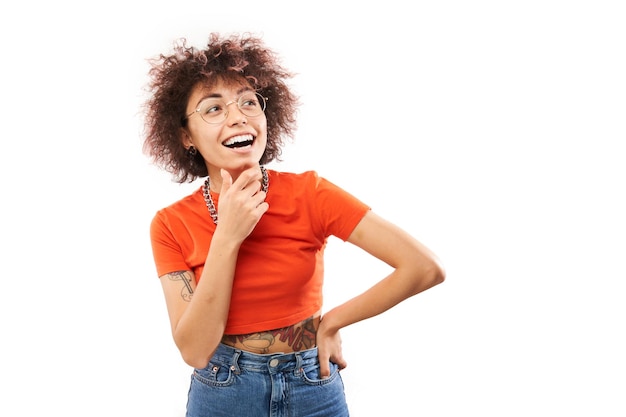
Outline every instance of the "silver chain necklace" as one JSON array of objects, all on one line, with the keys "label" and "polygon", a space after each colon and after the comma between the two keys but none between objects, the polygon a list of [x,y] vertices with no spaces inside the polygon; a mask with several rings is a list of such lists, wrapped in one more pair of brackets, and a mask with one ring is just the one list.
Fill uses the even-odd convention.
[{"label": "silver chain necklace", "polygon": [[[213,222],[217,225],[218,219],[217,211],[210,193],[210,177],[207,176],[202,188],[204,199]],[[269,183],[268,175],[265,167],[260,165],[260,169],[262,174],[262,191],[266,192],[268,191]]]}]

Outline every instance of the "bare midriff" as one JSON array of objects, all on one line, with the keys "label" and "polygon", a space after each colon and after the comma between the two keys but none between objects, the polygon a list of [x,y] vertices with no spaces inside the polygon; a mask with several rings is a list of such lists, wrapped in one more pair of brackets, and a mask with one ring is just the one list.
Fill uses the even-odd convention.
[{"label": "bare midriff", "polygon": [[228,335],[224,335],[222,339],[222,343],[241,350],[259,354],[288,353],[310,349],[316,346],[316,335],[320,320],[320,314],[318,314],[295,324],[282,328],[248,334]]}]

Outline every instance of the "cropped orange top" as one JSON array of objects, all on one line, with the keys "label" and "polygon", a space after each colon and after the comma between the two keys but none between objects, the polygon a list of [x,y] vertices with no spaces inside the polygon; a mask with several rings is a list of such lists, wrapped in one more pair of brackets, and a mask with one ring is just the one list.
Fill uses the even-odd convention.
[{"label": "cropped orange top", "polygon": [[[322,307],[323,255],[328,237],[332,235],[345,241],[370,208],[352,195],[312,171],[296,174],[268,170],[269,188],[266,200],[270,207],[240,247],[235,273],[229,314],[225,334],[245,334],[285,327],[310,317]],[[151,223],[150,233],[153,253],[158,276],[180,270],[193,270],[196,279],[200,279],[212,237],[216,227],[209,214],[200,188],[188,196],[157,212]],[[213,200],[218,206],[219,194],[212,193]]]}]

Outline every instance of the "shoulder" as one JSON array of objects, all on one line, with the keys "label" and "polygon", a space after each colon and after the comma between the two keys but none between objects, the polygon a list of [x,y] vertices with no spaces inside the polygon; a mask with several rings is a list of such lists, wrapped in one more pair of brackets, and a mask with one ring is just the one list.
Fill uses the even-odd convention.
[{"label": "shoulder", "polygon": [[294,196],[305,194],[311,196],[313,193],[316,197],[325,196],[332,196],[344,198],[351,195],[345,189],[321,175],[316,170],[311,170],[298,173],[277,171],[268,169],[270,188],[276,192],[280,190],[281,194],[286,193]]},{"label": "shoulder", "polygon": [[336,186],[326,178],[322,176],[315,170],[304,171],[298,173],[277,171],[268,169],[269,179],[271,183],[277,187],[284,188],[296,188],[299,190],[316,191],[330,187],[335,188]]},{"label": "shoulder", "polygon": [[296,195],[304,193],[304,192],[309,193],[316,188],[320,178],[316,171],[307,171],[298,173],[270,170],[268,168],[269,189],[275,193]]},{"label": "shoulder", "polygon": [[205,207],[203,202],[202,191],[200,186],[194,192],[158,210],[155,214],[152,221],[155,222],[162,222],[169,223],[173,219],[186,217],[196,212],[201,208]]},{"label": "shoulder", "polygon": [[319,177],[318,173],[314,170],[297,173],[292,172],[278,171],[269,169],[267,170],[269,177],[269,179],[282,184],[294,183],[298,183],[315,182]]}]

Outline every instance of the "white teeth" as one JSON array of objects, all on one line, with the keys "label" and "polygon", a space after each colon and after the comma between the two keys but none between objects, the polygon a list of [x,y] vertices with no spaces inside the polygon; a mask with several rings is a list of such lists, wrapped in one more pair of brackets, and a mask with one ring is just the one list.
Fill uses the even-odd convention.
[{"label": "white teeth", "polygon": [[254,137],[250,134],[246,134],[248,135],[241,135],[233,137],[224,142],[223,141],[223,145],[228,146],[232,145],[236,143],[248,141],[252,141]]}]

